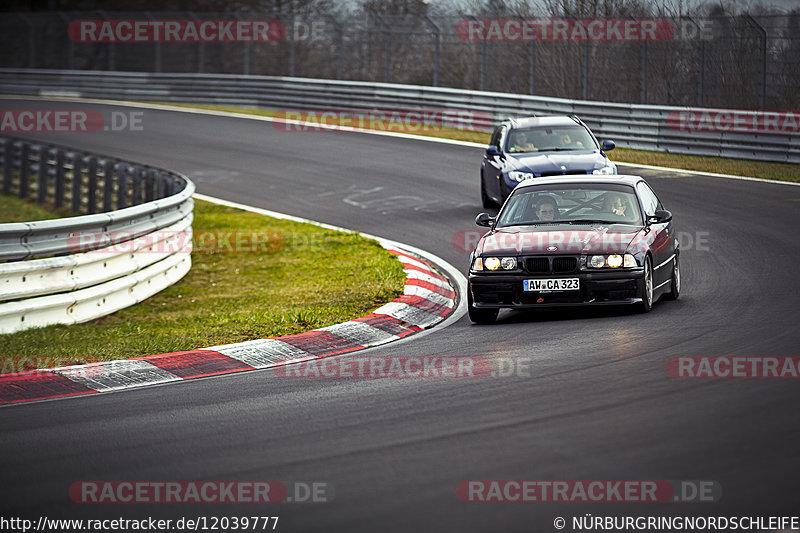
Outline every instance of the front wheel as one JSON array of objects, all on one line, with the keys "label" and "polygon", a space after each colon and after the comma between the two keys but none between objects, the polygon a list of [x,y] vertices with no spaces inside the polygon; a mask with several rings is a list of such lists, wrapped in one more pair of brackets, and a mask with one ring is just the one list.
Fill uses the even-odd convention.
[{"label": "front wheel", "polygon": [[481,172],[481,181],[480,185],[482,206],[487,209],[490,209],[496,207],[496,203],[489,197],[486,191],[484,177],[483,172]]},{"label": "front wheel", "polygon": [[644,267],[644,273],[642,291],[641,297],[642,301],[639,308],[641,312],[646,313],[652,309],[653,301],[653,272],[652,263],[650,257],[646,257]]},{"label": "front wheel", "polygon": [[474,307],[474,304],[470,288],[468,288],[468,314],[471,321],[478,324],[490,324],[494,323],[499,313],[499,309],[486,309]]},{"label": "front wheel", "polygon": [[664,294],[664,299],[669,300],[677,300],[680,295],[681,285],[681,281],[679,260],[679,256],[676,254],[674,261],[672,274],[671,281],[671,289],[669,292]]}]

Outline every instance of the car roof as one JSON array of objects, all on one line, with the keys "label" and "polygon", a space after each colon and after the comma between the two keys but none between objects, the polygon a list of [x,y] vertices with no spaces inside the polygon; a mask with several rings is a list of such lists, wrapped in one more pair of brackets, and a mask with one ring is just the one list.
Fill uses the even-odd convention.
[{"label": "car roof", "polygon": [[507,122],[510,124],[511,128],[529,128],[536,127],[559,126],[568,126],[583,125],[575,118],[565,115],[555,115],[551,116],[539,116],[523,118],[508,119]]},{"label": "car roof", "polygon": [[623,184],[633,186],[640,181],[645,181],[641,176],[633,175],[613,175],[601,176],[591,175],[581,176],[569,175],[565,176],[561,175],[560,176],[544,177],[539,177],[526,180],[520,183],[515,189],[523,189],[532,186],[558,184],[577,184],[581,183],[594,184]]}]

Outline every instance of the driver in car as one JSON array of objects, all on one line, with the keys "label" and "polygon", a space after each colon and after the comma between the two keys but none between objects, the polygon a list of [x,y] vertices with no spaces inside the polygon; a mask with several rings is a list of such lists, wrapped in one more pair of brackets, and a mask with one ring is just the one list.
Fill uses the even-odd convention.
[{"label": "driver in car", "polygon": [[532,140],[529,135],[529,134],[523,131],[521,131],[516,133],[514,137],[514,142],[508,151],[515,152],[525,152],[536,151],[535,145],[531,142]]},{"label": "driver in car", "polygon": [[604,207],[606,212],[621,218],[625,218],[629,216],[628,203],[621,195],[615,194],[606,195]]},{"label": "driver in car", "polygon": [[558,210],[555,200],[550,197],[544,197],[537,202],[536,214],[539,220],[544,221],[550,221],[554,220]]}]

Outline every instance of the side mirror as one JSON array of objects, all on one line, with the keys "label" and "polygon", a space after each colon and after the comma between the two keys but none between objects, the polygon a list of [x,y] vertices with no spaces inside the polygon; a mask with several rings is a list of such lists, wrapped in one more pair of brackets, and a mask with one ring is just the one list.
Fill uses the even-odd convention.
[{"label": "side mirror", "polygon": [[607,151],[613,150],[616,146],[614,141],[609,140],[605,140],[603,141],[602,142],[602,151],[606,152]]},{"label": "side mirror", "polygon": [[491,157],[499,155],[499,151],[497,147],[494,145],[489,145],[486,150],[486,155]]},{"label": "side mirror", "polygon": [[673,216],[671,212],[667,210],[657,210],[654,215],[648,217],[648,223],[651,224],[656,223],[654,224],[659,224],[668,222],[672,220]]},{"label": "side mirror", "polygon": [[475,220],[476,225],[481,226],[487,227],[491,227],[495,220],[495,219],[486,213],[480,213]]}]

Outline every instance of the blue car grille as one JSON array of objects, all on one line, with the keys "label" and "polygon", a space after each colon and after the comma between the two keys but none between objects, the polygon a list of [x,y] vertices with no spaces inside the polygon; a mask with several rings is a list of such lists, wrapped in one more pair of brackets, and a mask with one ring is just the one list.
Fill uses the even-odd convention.
[{"label": "blue car grille", "polygon": [[564,171],[547,171],[540,173],[541,177],[553,176],[564,175],[583,175],[592,173],[590,171],[582,170],[568,170]]}]

